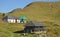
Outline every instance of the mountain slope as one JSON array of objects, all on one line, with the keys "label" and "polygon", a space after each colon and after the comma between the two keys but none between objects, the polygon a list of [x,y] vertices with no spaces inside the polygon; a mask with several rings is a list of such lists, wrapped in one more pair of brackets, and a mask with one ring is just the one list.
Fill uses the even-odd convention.
[{"label": "mountain slope", "polygon": [[18,16],[19,17],[23,15],[26,16],[31,20],[38,20],[42,21],[40,20],[45,21],[51,21],[60,20],[60,16],[59,18],[60,12],[59,14],[60,10],[60,2],[35,2],[31,3],[28,5],[23,9],[15,9],[14,12],[13,10],[11,14],[8,15]]},{"label": "mountain slope", "polygon": [[[48,37],[60,37],[60,2],[35,2],[31,3],[24,8],[25,9],[21,9],[19,8],[14,10],[9,13],[8,12],[8,16],[17,16],[18,17],[23,16],[27,16],[28,18],[28,20],[37,21],[43,22],[44,23],[48,26],[47,29],[48,30],[47,33]],[[15,23],[16,24],[10,24],[1,20],[0,19],[1,23],[0,21],[0,28],[1,26],[0,30],[1,30],[3,34],[2,34],[0,35],[4,35],[4,34],[6,31],[7,31],[9,35],[8,36],[10,35],[11,37],[13,35],[15,37],[22,37],[21,35],[17,34],[15,34],[15,33],[11,35],[11,32],[12,33],[21,29],[24,28],[23,24],[19,24]],[[7,29],[5,32],[4,31],[2,30]],[[25,37],[28,37],[31,35],[28,34],[29,35]],[[31,37],[33,37],[32,34]],[[22,36],[24,37],[26,36]],[[6,32],[6,34],[7,34],[7,33]],[[15,36],[15,35],[16,35],[17,36]]]}]

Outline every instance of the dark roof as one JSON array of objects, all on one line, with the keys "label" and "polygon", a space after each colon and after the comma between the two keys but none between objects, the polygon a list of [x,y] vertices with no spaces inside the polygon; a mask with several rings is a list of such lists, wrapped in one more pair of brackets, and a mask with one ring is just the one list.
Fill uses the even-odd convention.
[{"label": "dark roof", "polygon": [[4,18],[11,19],[19,19],[15,16],[7,16]]},{"label": "dark roof", "polygon": [[19,19],[15,16],[8,16],[8,18],[15,19]]},{"label": "dark roof", "polygon": [[24,26],[46,26],[41,22],[33,21],[31,21],[29,22]]}]

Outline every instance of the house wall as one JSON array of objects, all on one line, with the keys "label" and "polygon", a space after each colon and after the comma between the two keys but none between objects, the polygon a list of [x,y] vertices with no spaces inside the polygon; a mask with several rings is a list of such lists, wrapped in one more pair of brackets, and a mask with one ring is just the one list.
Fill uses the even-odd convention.
[{"label": "house wall", "polygon": [[14,19],[7,19],[8,23],[15,23],[17,21]]},{"label": "house wall", "polygon": [[20,20],[17,19],[17,23],[20,23]]},{"label": "house wall", "polygon": [[25,32],[31,33],[32,30],[34,30],[34,27],[26,26],[24,30],[25,30]]},{"label": "house wall", "polygon": [[41,28],[40,26],[36,27],[34,26],[29,26],[25,27],[25,29],[26,32],[34,33],[38,32],[36,33],[41,33],[45,31],[45,28]]},{"label": "house wall", "polygon": [[20,21],[22,20],[16,19],[6,19],[8,20],[5,19],[8,23],[26,23],[26,20],[25,20],[22,22]]},{"label": "house wall", "polygon": [[27,21],[25,20],[22,22],[27,23]]}]

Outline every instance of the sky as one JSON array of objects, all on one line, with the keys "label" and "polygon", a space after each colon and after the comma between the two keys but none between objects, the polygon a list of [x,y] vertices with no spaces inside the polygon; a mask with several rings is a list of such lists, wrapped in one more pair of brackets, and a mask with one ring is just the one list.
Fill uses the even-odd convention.
[{"label": "sky", "polygon": [[22,8],[22,9],[27,5],[32,2],[40,1],[41,3],[41,1],[46,2],[56,2],[60,1],[60,0],[0,0],[0,12],[5,13],[12,11],[14,9],[18,8]]}]

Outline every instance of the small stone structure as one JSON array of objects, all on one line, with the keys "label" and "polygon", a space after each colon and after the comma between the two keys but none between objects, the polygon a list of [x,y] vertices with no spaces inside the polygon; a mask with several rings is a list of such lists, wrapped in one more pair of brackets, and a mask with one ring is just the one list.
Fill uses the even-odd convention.
[{"label": "small stone structure", "polygon": [[43,24],[44,23],[33,21],[31,21],[29,22],[25,25],[24,32],[37,34],[38,36],[36,37],[44,37],[42,36],[48,37],[46,36],[46,32],[47,32],[45,28],[47,26]]}]

